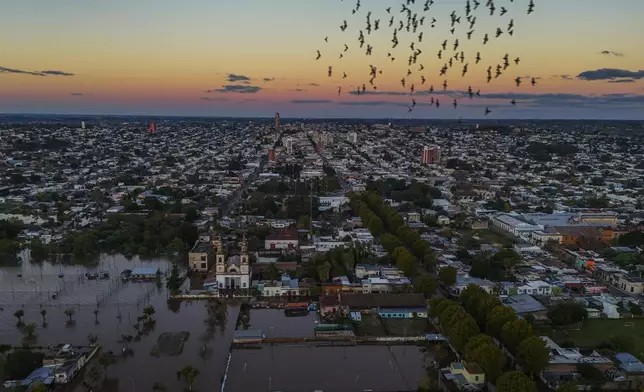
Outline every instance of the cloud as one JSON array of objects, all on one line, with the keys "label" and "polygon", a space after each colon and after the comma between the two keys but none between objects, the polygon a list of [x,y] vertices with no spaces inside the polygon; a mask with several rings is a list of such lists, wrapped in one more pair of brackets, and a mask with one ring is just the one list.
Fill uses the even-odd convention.
[{"label": "cloud", "polygon": [[[507,92],[509,93],[491,93],[482,95],[473,99],[460,99],[459,104],[466,106],[487,106],[491,108],[503,101],[509,102],[513,99],[524,106],[577,108],[582,107],[591,107],[640,106],[644,104],[644,95],[622,94],[588,95],[557,93],[536,94]],[[393,106],[406,107],[410,106],[410,102],[406,101],[376,100],[361,100],[339,101],[310,99],[312,100],[294,100],[290,103],[299,104],[336,104],[344,106]],[[416,98],[417,106],[430,106],[425,98]],[[448,102],[441,99],[442,107],[451,107],[451,98]],[[383,95],[396,92],[379,92]]]},{"label": "cloud", "polygon": [[228,75],[227,73],[227,81],[230,82],[249,81],[250,81],[250,77],[243,75],[238,75],[233,73],[229,73]]},{"label": "cloud", "polygon": [[434,95],[441,96],[446,95],[455,98],[461,97],[467,94],[467,91],[447,90],[436,90],[432,92],[428,90],[418,90],[413,93],[398,91],[369,90],[364,91],[364,92],[356,90],[352,90],[347,93],[354,95],[370,95],[401,96],[425,96]]},{"label": "cloud", "polygon": [[201,97],[198,99],[206,101],[227,101],[227,99],[222,97],[213,97],[215,98],[209,97]]},{"label": "cloud", "polygon": [[622,53],[608,50],[604,50],[598,53],[604,55],[609,55],[618,57],[622,57],[626,56]]},{"label": "cloud", "polygon": [[636,81],[635,79],[627,78],[625,79],[623,79],[609,80],[608,83],[635,83]]},{"label": "cloud", "polygon": [[555,79],[568,80],[572,80],[574,79],[571,75],[567,74],[563,74],[561,75],[552,75],[550,79]]},{"label": "cloud", "polygon": [[319,85],[321,84],[313,83],[309,83],[308,86],[317,87],[321,86]]},{"label": "cloud", "polygon": [[299,99],[301,100],[291,100],[290,103],[295,104],[328,104],[333,103],[336,101],[328,100],[315,100],[313,99],[309,100],[303,99]]},{"label": "cloud", "polygon": [[41,71],[37,72],[17,69],[2,67],[0,65],[0,73],[20,74],[36,76],[74,76],[74,74],[57,70],[49,70]]},{"label": "cloud", "polygon": [[212,92],[221,93],[232,93],[249,94],[253,94],[258,92],[263,88],[259,86],[244,85],[242,84],[230,84],[228,85],[224,85],[219,89],[210,90],[206,90],[207,93],[214,93]]},{"label": "cloud", "polygon": [[8,68],[4,67],[0,67],[0,73],[4,73],[21,74],[31,75],[38,76],[44,76],[46,75],[40,73],[29,71]]},{"label": "cloud", "polygon": [[584,71],[577,75],[578,79],[589,81],[606,80],[611,80],[627,78],[638,80],[644,78],[644,70],[634,71],[618,69],[602,68],[603,69]]},{"label": "cloud", "polygon": [[69,94],[72,96],[82,96],[86,95],[83,93],[77,92],[73,92]]},{"label": "cloud", "polygon": [[300,88],[295,88],[297,89],[292,89],[287,91],[301,92],[305,92],[308,90]]},{"label": "cloud", "polygon": [[270,82],[275,80],[275,78],[273,77],[264,77],[263,80],[265,82]]},{"label": "cloud", "polygon": [[69,73],[58,70],[47,70],[45,71],[41,71],[40,73],[44,75],[65,76],[74,76],[74,74],[73,73]]}]

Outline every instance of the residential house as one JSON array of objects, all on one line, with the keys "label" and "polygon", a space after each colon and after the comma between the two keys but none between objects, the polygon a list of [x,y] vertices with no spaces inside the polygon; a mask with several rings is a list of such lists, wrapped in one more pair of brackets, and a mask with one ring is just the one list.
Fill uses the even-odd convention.
[{"label": "residential house", "polygon": [[616,362],[620,370],[623,372],[626,377],[626,385],[629,390],[635,390],[635,388],[640,387],[644,384],[644,364],[631,353],[617,353],[615,356]]},{"label": "residential house", "polygon": [[468,386],[483,386],[485,383],[485,373],[477,363],[473,362],[468,363],[452,362],[449,367],[441,369],[441,375],[446,380],[454,383],[456,388],[461,389],[465,388]]},{"label": "residential house", "polygon": [[202,272],[207,272],[211,266],[214,262],[215,251],[213,245],[210,241],[197,241],[194,245],[190,251],[188,255],[189,265],[192,270]]},{"label": "residential house", "polygon": [[502,302],[514,310],[519,316],[523,317],[532,316],[537,321],[542,321],[547,320],[547,308],[531,296],[526,294],[510,296],[501,298]]},{"label": "residential house", "polygon": [[594,351],[589,355],[585,355],[575,348],[562,348],[550,338],[546,336],[541,336],[550,352],[549,358],[549,362],[542,374],[549,386],[554,388],[562,382],[576,379],[579,377],[578,372],[578,365],[583,364],[588,364],[593,366],[603,373],[613,368],[614,364],[610,359]]},{"label": "residential house", "polygon": [[620,290],[632,295],[641,294],[644,292],[644,282],[642,278],[625,275],[620,275],[616,285]]},{"label": "residential house", "polygon": [[552,290],[554,286],[546,282],[539,280],[535,281],[528,281],[521,285],[518,285],[516,289],[518,294],[525,294],[532,295],[547,296],[552,295]]},{"label": "residential house", "polygon": [[455,284],[449,287],[449,291],[450,295],[457,297],[461,295],[459,294],[464,290],[470,285],[475,285],[480,287],[489,294],[493,294],[497,289],[496,284],[488,280],[473,277],[467,276],[457,276]]},{"label": "residential house", "polygon": [[265,240],[265,249],[297,249],[299,243],[297,234],[295,230],[290,230],[286,229],[274,234],[267,236]]}]

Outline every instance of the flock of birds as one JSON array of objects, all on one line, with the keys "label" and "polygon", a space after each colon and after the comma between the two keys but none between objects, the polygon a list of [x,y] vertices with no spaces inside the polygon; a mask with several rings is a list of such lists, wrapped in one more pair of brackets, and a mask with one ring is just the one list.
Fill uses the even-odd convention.
[{"label": "flock of birds", "polygon": [[[367,41],[372,33],[386,28],[391,29],[391,49],[385,49],[387,63],[394,63],[398,58],[394,52],[405,35],[410,36],[406,73],[400,78],[400,85],[411,95],[422,93],[418,86],[430,97],[429,106],[441,107],[440,98],[433,96],[435,86],[428,82],[429,77],[424,76],[425,67],[422,63],[424,52],[421,48],[426,33],[425,28],[436,29],[439,22],[431,13],[434,0],[406,0],[400,6],[398,12],[391,7],[386,8],[387,20],[373,19],[371,10],[366,11],[366,20],[363,28],[358,28],[357,49],[363,50],[365,56],[374,56],[374,47]],[[482,3],[476,0],[465,0],[462,14],[453,9],[446,24],[443,39],[437,48],[436,56],[440,62],[444,63],[437,71],[438,78],[443,79],[441,86],[444,94],[448,94],[448,73],[459,75],[464,79],[470,68],[470,62],[477,66],[482,60],[481,52],[477,51],[475,55],[460,50],[463,41],[475,41],[479,39],[481,46],[486,46],[490,40],[497,39],[504,35],[513,36],[515,27],[514,19],[510,18],[494,31],[481,33],[480,38],[475,36],[477,24],[477,11]],[[505,54],[497,65],[488,65],[486,81],[488,83],[504,74],[509,67],[520,65],[520,57],[511,59],[509,54]],[[503,16],[509,12],[510,4],[497,7],[494,0],[487,0],[485,4],[485,14]],[[376,78],[383,74],[383,68],[375,65],[369,65],[368,80],[371,89],[377,91]],[[481,96],[481,91],[470,86],[466,91],[455,93],[461,97],[471,99]],[[534,87],[538,78],[517,76],[514,81],[518,88],[526,79]],[[355,95],[368,94],[366,81],[348,93]],[[342,60],[350,49],[349,44],[344,43],[337,59]],[[535,7],[534,0],[523,0],[528,3],[526,9],[528,15],[534,12]],[[351,15],[357,15],[361,9],[361,1],[357,0]],[[346,19],[338,26],[342,32],[347,32],[349,25]],[[412,98],[407,113],[412,112],[417,104],[416,99]],[[331,56],[323,55],[322,50],[317,50],[316,60]],[[453,100],[452,106],[457,109],[459,97],[450,96]],[[333,65],[328,67],[328,78],[333,76]],[[342,72],[342,79],[348,79],[347,72]],[[338,86],[337,94],[342,94],[342,86]],[[492,112],[486,106],[485,116]],[[514,106],[518,103],[514,98],[510,103]],[[325,45],[330,41],[328,36],[324,38]],[[504,0],[514,4],[516,0]],[[422,9],[415,8],[422,4]],[[429,83],[429,88],[424,90]]]}]

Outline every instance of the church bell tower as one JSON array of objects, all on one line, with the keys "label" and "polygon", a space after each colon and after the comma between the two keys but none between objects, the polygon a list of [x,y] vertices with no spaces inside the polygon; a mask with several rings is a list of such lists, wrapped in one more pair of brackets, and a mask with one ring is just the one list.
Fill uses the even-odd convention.
[{"label": "church bell tower", "polygon": [[222,245],[221,238],[218,236],[213,239],[213,245],[216,249],[216,272],[217,274],[224,273],[225,271],[225,256]]},{"label": "church bell tower", "polygon": [[241,250],[240,261],[240,265],[241,273],[244,274],[249,274],[249,258],[247,250],[247,243],[245,235],[244,234],[242,241]]}]

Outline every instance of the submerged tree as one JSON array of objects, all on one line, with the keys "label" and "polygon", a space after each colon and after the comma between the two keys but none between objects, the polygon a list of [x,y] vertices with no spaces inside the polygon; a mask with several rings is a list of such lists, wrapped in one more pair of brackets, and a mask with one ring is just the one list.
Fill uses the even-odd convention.
[{"label": "submerged tree", "polygon": [[69,308],[64,311],[65,316],[66,315],[67,315],[69,319],[69,323],[71,323],[73,321],[72,318],[75,313],[75,309],[71,308]]},{"label": "submerged tree", "polygon": [[36,324],[34,323],[29,323],[23,326],[23,333],[25,336],[25,338],[31,338],[35,336],[36,326]]},{"label": "submerged tree", "polygon": [[105,378],[107,378],[107,371],[108,367],[116,363],[116,358],[112,351],[108,351],[104,353],[99,357],[99,363],[103,369],[105,373]]},{"label": "submerged tree", "polygon": [[94,347],[98,339],[98,336],[90,333],[91,334],[88,334],[87,338],[90,346]]},{"label": "submerged tree", "polygon": [[15,316],[18,320],[17,325],[22,325],[23,321],[22,318],[24,315],[24,310],[21,309],[14,312],[14,318]]},{"label": "submerged tree", "polygon": [[40,312],[43,322],[42,321],[43,326],[46,326],[47,324],[46,320],[47,310],[45,309],[41,309]]},{"label": "submerged tree", "polygon": [[193,389],[193,385],[196,379],[196,378],[199,374],[199,370],[189,365],[187,365],[179,371],[177,375],[179,379],[183,379],[188,385],[189,390],[192,391]]},{"label": "submerged tree", "polygon": [[98,324],[99,323],[98,319],[99,311],[100,310],[96,309],[93,312],[93,313],[95,317],[95,324]]}]

